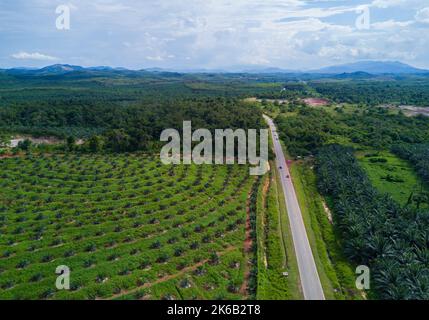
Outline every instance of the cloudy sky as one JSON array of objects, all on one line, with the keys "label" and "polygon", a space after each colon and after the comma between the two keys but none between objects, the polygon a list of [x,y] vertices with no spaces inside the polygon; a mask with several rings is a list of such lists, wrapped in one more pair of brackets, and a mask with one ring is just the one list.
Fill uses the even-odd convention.
[{"label": "cloudy sky", "polygon": [[[423,68],[429,68],[429,0],[190,0],[0,0],[0,68],[20,66],[43,66],[56,63],[66,63],[87,66],[105,65],[137,69],[150,67],[183,68],[227,68],[233,66],[272,66],[291,69],[308,69],[361,60],[397,60]],[[56,12],[58,5],[66,5],[70,10],[70,30],[59,30],[56,23],[59,16]]]}]

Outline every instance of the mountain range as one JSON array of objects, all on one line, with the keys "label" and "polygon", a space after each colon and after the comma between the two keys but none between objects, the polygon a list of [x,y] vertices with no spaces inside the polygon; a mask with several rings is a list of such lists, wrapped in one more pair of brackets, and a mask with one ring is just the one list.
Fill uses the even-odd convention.
[{"label": "mountain range", "polygon": [[141,72],[158,72],[193,73],[238,73],[261,74],[314,74],[337,75],[345,77],[349,74],[354,74],[358,77],[364,77],[373,75],[394,74],[429,74],[429,70],[419,69],[404,63],[393,61],[362,61],[353,63],[332,66],[314,70],[291,70],[272,67],[250,66],[238,66],[222,69],[175,69],[153,68],[138,70],[129,70],[125,68],[114,68],[107,66],[87,67],[77,66],[66,64],[57,64],[38,69],[32,68],[21,68],[23,67],[2,70],[2,72],[13,75],[48,75],[65,74],[73,72]]},{"label": "mountain range", "polygon": [[361,72],[365,72],[371,74],[377,75],[382,74],[409,74],[428,73],[428,70],[419,69],[403,63],[395,61],[387,61],[383,62],[377,61],[361,61],[354,63],[346,64],[328,67],[312,71],[313,73],[330,74],[350,73]]}]

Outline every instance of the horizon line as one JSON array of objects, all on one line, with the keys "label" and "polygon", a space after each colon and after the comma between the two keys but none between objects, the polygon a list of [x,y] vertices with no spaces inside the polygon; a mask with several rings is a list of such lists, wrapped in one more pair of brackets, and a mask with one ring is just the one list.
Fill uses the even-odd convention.
[{"label": "horizon line", "polygon": [[[7,70],[20,69],[33,70],[35,71],[54,66],[63,66],[78,67],[83,69],[106,68],[121,71],[118,69],[123,69],[123,71],[151,71],[151,69],[158,69],[162,71],[173,72],[191,72],[199,71],[216,72],[239,73],[249,71],[258,71],[254,69],[264,70],[269,69],[276,69],[279,71],[290,73],[302,73],[319,71],[328,68],[346,66],[365,62],[386,63],[395,63],[402,64],[406,66],[424,71],[429,71],[429,68],[424,67],[422,68],[397,60],[357,60],[357,61],[335,64],[309,69],[306,68],[302,69],[290,69],[286,67],[259,65],[241,65],[217,67],[186,67],[182,68],[174,67],[169,67],[153,66],[138,68],[132,68],[120,66],[104,65],[104,64],[88,66],[68,63],[56,63],[38,67],[19,65],[11,67],[0,67],[0,70]],[[358,71],[354,71],[350,73],[360,72]]]}]

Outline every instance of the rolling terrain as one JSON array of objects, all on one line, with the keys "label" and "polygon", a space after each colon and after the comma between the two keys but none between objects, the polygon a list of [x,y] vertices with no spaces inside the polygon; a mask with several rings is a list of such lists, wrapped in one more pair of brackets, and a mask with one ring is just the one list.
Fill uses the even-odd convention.
[{"label": "rolling terrain", "polygon": [[[182,73],[163,70],[127,70],[104,67],[86,68],[68,65],[56,65],[37,70],[19,69],[0,71],[0,278],[0,299],[7,299],[326,299],[427,299],[427,217],[428,201],[427,146],[429,139],[429,117],[405,113],[401,105],[426,110],[429,103],[427,74],[421,71],[388,73],[368,70],[356,65],[344,73],[292,73],[278,71],[235,73]],[[167,128],[181,129],[184,120],[191,120],[194,128],[258,129],[267,127],[262,114],[271,117],[272,143],[270,157],[271,171],[260,177],[250,177],[247,165],[164,165],[159,161],[160,133]],[[372,270],[371,289],[363,291],[355,287],[357,265],[367,265]],[[57,290],[55,268],[61,265],[69,266],[72,273],[70,291]],[[405,65],[383,65],[408,71]]]}]

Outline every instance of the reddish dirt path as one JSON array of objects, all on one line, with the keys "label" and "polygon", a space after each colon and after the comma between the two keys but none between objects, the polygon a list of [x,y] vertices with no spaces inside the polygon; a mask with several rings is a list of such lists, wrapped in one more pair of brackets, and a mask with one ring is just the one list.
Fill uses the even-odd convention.
[{"label": "reddish dirt path", "polygon": [[[175,274],[165,276],[153,282],[144,284],[144,285],[135,288],[130,290],[125,290],[119,293],[114,295],[107,298],[102,298],[96,300],[110,300],[121,297],[121,296],[137,292],[140,290],[152,287],[154,285],[167,281],[177,278],[189,272],[191,272],[195,270],[209,261],[209,259],[206,259],[194,265],[187,267],[183,269],[179,272]],[[225,249],[225,250],[221,252],[217,252],[217,256],[221,256],[236,249],[236,247],[234,246],[230,246]]]},{"label": "reddish dirt path", "polygon": [[[245,239],[243,245],[245,258],[244,261],[245,265],[244,266],[244,280],[241,286],[239,291],[243,296],[244,300],[248,297],[248,288],[250,277],[250,265],[252,249],[253,244],[252,233],[252,228],[250,218],[250,209],[251,199],[253,188],[248,195],[246,203],[246,214],[245,235]],[[269,177],[264,183],[263,190],[264,195],[268,189],[269,185]]]},{"label": "reddish dirt path", "polygon": [[0,155],[0,159],[4,159],[11,158],[19,157],[19,155],[5,154],[7,155]]},{"label": "reddish dirt path", "polygon": [[267,177],[263,187],[263,205],[265,209],[266,203],[266,199],[267,195],[271,182],[270,177]]},{"label": "reddish dirt path", "polygon": [[252,233],[250,218],[250,210],[251,192],[248,196],[246,203],[246,216],[245,231],[244,250],[245,255],[251,251],[253,240],[252,242],[251,231]]},{"label": "reddish dirt path", "polygon": [[246,203],[246,214],[245,235],[245,239],[243,244],[244,252],[244,279],[242,284],[239,290],[240,294],[242,295],[244,299],[248,297],[248,285],[250,277],[249,258],[249,254],[251,251],[252,245],[253,243],[251,235],[250,210],[251,197],[253,189],[249,192]]},{"label": "reddish dirt path", "polygon": [[[264,231],[267,223],[266,218],[267,220],[267,211],[266,213],[267,207],[267,198],[269,189],[271,185],[271,178],[269,175],[265,180],[262,192],[262,206],[264,209],[264,213],[262,218],[261,220],[263,229]],[[262,242],[259,242],[258,245],[261,244],[263,245],[263,260],[265,268],[267,268],[268,267],[265,244],[266,238],[265,231],[264,233]]]},{"label": "reddish dirt path", "polygon": [[312,107],[316,107],[325,106],[329,104],[329,102],[327,99],[317,98],[307,98],[302,100],[303,102]]}]

